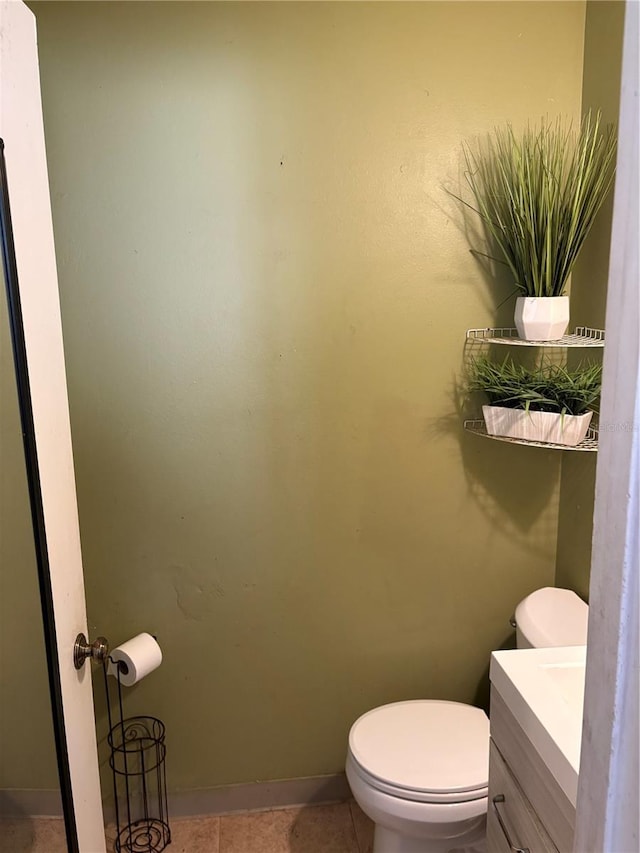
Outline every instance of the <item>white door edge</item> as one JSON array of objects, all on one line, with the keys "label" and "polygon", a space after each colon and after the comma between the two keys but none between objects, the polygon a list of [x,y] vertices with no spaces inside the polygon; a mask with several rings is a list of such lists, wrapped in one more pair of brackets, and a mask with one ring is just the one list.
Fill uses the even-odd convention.
[{"label": "white door edge", "polygon": [[56,267],[40,91],[35,20],[30,10],[19,0],[0,0],[0,135],[4,141],[18,277],[20,290],[49,562],[65,730],[77,834],[80,853],[104,853],[105,845],[93,703],[89,663],[79,672],[74,668],[72,654],[76,634],[87,631],[84,588]]}]

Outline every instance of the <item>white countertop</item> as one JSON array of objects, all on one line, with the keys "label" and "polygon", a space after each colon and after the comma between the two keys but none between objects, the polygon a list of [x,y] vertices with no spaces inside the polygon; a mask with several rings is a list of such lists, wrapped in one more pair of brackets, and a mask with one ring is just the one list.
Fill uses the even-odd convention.
[{"label": "white countertop", "polygon": [[491,657],[490,672],[491,681],[572,803],[576,804],[582,727],[586,646],[523,649],[494,652]]}]

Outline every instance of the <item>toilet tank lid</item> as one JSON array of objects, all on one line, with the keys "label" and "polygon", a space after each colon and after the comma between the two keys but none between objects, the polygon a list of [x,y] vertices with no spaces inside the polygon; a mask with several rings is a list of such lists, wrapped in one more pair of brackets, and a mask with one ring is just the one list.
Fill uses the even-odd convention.
[{"label": "toilet tank lid", "polygon": [[586,645],[587,639],[588,607],[573,591],[560,588],[547,587],[535,591],[520,602],[516,609],[515,616],[516,625],[533,647],[544,647]]}]

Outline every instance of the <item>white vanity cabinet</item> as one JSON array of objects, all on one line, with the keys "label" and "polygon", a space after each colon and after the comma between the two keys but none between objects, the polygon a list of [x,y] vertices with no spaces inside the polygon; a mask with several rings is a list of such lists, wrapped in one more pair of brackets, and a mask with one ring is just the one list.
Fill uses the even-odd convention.
[{"label": "white vanity cabinet", "polygon": [[487,830],[487,848],[489,853],[572,853],[575,818],[575,807],[562,789],[497,690],[492,686],[490,723],[491,729],[491,741]]}]

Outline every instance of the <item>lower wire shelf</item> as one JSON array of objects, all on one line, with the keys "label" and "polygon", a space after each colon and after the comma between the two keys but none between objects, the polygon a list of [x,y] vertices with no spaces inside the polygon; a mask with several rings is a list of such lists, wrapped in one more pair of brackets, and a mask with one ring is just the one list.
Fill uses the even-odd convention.
[{"label": "lower wire shelf", "polygon": [[585,438],[577,446],[571,446],[554,443],[527,440],[502,436],[492,435],[487,432],[485,423],[483,419],[466,419],[463,424],[465,430],[485,438],[515,444],[525,445],[549,449],[569,451],[580,451],[595,452],[598,448],[598,432],[596,428],[590,427]]}]

